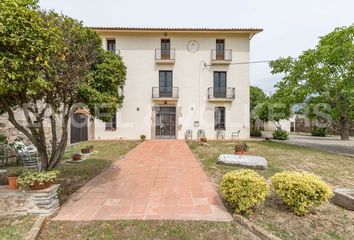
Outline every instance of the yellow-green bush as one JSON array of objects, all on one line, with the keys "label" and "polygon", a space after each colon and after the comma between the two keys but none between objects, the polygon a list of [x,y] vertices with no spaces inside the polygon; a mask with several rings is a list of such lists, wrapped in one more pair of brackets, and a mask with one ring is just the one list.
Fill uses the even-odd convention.
[{"label": "yellow-green bush", "polygon": [[290,208],[295,214],[300,215],[304,215],[309,212],[312,207],[317,207],[326,202],[334,195],[330,187],[316,175],[303,172],[286,171],[284,172],[275,174],[271,179],[272,180],[272,184],[276,192],[279,196]]},{"label": "yellow-green bush", "polygon": [[250,212],[251,208],[264,201],[269,192],[269,187],[264,178],[252,170],[239,170],[237,171],[232,171],[225,174],[220,184],[221,193],[224,199],[229,202],[231,206],[235,209],[235,212],[239,213],[246,214]]}]

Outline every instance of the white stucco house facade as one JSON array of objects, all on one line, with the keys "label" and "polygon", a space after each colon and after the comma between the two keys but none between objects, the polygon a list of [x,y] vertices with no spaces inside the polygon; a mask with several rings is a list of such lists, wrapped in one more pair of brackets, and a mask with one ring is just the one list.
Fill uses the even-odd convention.
[{"label": "white stucco house facade", "polygon": [[135,28],[113,27],[93,27],[101,36],[104,49],[115,52],[121,56],[127,68],[127,79],[123,90],[124,96],[124,104],[108,124],[99,120],[94,120],[91,139],[138,139],[141,135],[145,135],[147,139],[184,139],[186,132],[192,133],[192,138],[197,139],[198,129],[203,131],[208,139],[215,139],[219,137],[227,139],[234,137],[241,139],[249,139],[249,99],[250,71],[249,64],[243,64],[250,61],[250,42],[253,36],[263,29],[228,28],[224,29],[184,28]]}]

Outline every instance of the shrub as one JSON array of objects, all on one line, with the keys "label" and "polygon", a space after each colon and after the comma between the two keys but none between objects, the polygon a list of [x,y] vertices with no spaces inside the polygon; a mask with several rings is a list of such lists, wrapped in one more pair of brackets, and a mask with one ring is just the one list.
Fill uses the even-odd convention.
[{"label": "shrub", "polygon": [[42,185],[48,182],[53,182],[59,175],[59,171],[57,170],[53,170],[51,171],[43,171],[39,172],[29,171],[25,172],[19,176],[17,180],[17,184],[20,188],[24,188],[32,186],[37,182],[40,185]]},{"label": "shrub", "polygon": [[274,131],[273,134],[273,139],[280,140],[284,140],[288,139],[288,134],[285,130],[279,129],[278,129]]},{"label": "shrub", "polygon": [[290,208],[295,214],[300,215],[304,215],[309,212],[311,207],[317,207],[326,202],[330,199],[333,195],[331,188],[317,176],[312,174],[302,172],[288,171],[276,174],[271,178],[272,184],[276,192],[279,196]]},{"label": "shrub", "polygon": [[0,133],[0,144],[8,144],[7,136],[4,134]]},{"label": "shrub", "polygon": [[250,133],[251,136],[254,137],[261,137],[262,135],[262,134],[261,130],[257,129],[252,129]]},{"label": "shrub", "polygon": [[225,174],[220,184],[221,193],[224,199],[229,202],[234,209],[236,213],[246,214],[250,213],[251,209],[252,208],[265,200],[266,197],[269,193],[269,187],[264,178],[252,170],[239,170],[237,171],[232,171]]},{"label": "shrub", "polygon": [[249,148],[249,146],[245,143],[239,143],[237,144],[236,144],[234,148],[235,152],[241,151],[246,152]]},{"label": "shrub", "polygon": [[146,137],[146,135],[140,135],[140,137],[141,141],[145,141]]},{"label": "shrub", "polygon": [[311,130],[311,134],[312,136],[325,137],[326,135],[326,130],[327,132],[326,128],[322,128],[314,127]]}]

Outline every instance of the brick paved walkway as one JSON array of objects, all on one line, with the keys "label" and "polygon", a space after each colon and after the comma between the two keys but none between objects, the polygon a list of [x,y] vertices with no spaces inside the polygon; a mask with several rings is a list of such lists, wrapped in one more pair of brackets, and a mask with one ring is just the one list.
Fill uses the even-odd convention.
[{"label": "brick paved walkway", "polygon": [[74,194],[58,213],[54,220],[73,220],[77,221],[100,220],[136,219],[166,219],[189,220],[229,221],[233,219],[223,205],[220,199],[197,160],[193,155],[185,141],[173,140],[153,140],[146,141],[133,150],[123,159],[116,162],[115,166],[105,171],[88,183]]}]

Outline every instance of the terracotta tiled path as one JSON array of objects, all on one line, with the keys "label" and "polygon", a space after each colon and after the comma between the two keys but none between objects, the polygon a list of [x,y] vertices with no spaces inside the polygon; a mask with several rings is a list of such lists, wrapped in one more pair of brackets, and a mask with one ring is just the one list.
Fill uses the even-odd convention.
[{"label": "terracotta tiled path", "polygon": [[63,206],[54,220],[75,220],[79,221],[96,220],[139,219],[167,219],[192,220],[229,221],[231,217],[224,207],[215,190],[185,142],[176,140],[156,140],[152,141],[146,141],[129,153],[124,159],[117,161],[115,166],[99,175],[83,187]]}]

